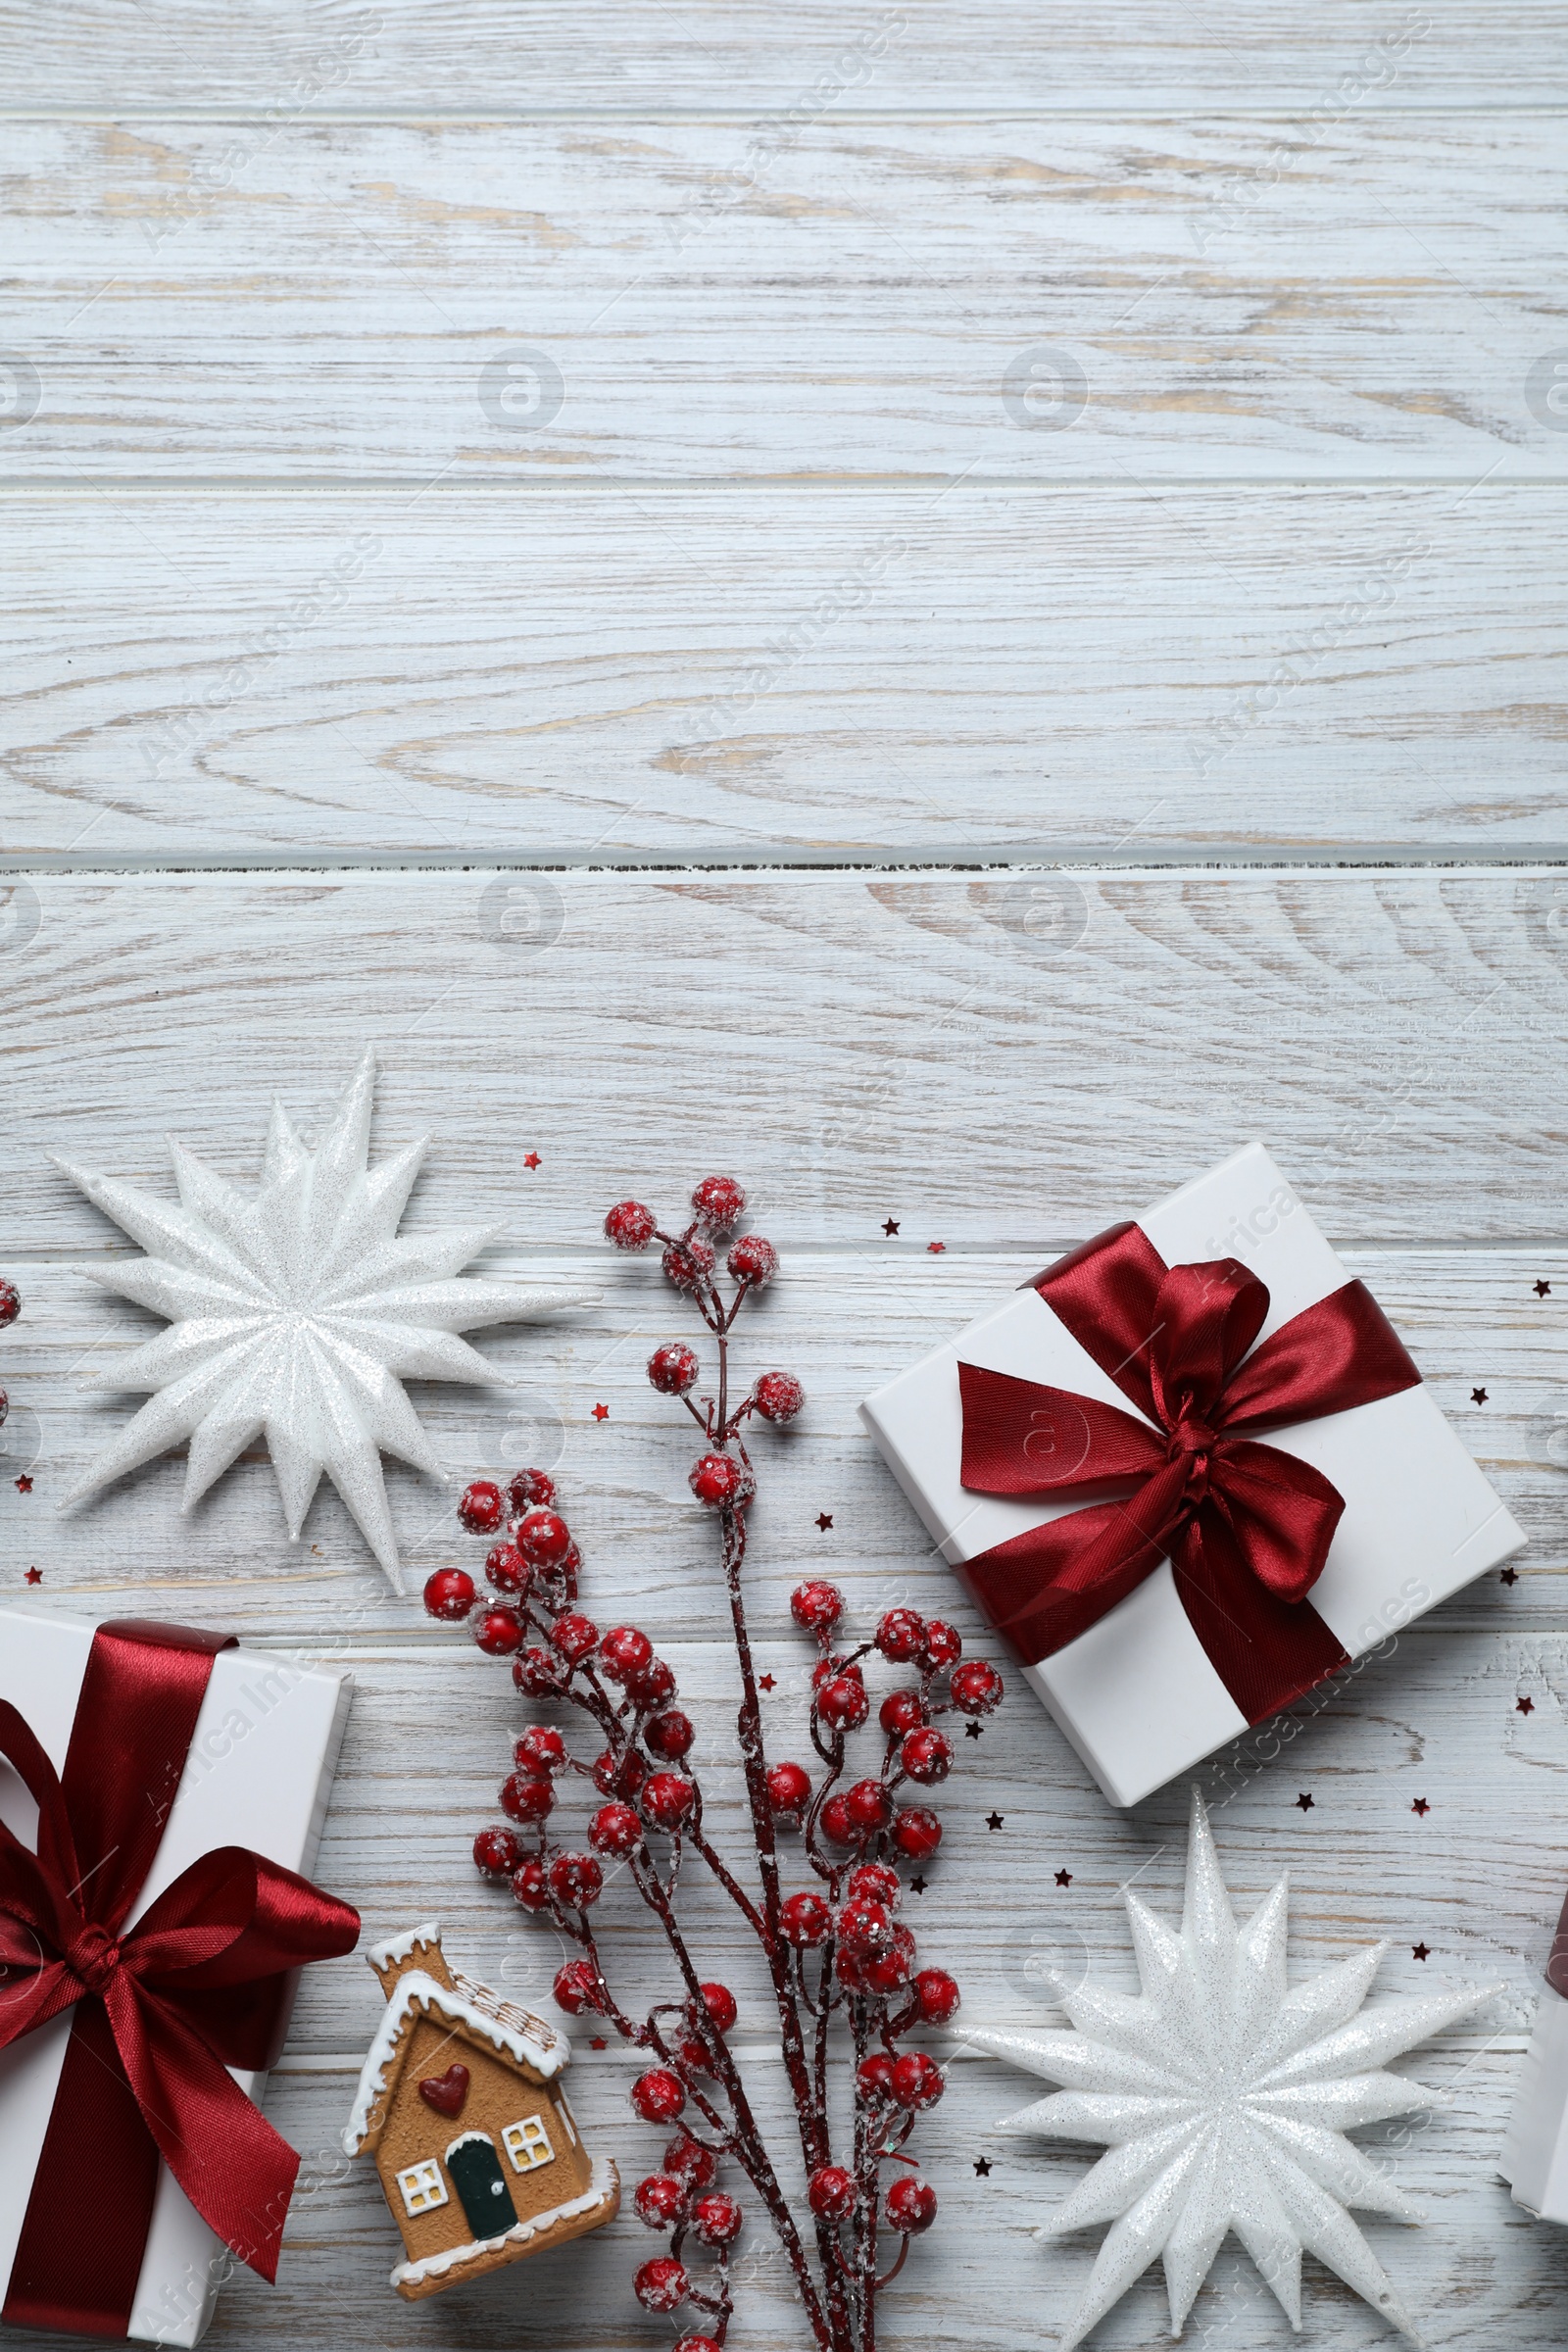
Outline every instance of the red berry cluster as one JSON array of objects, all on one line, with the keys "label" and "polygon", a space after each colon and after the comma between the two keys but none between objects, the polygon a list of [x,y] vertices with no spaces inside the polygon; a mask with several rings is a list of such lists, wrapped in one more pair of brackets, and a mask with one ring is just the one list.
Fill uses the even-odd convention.
[{"label": "red berry cluster", "polygon": [[[21,1298],[15,1287],[8,1280],[0,1279],[0,1328],[4,1328],[15,1322],[21,1311]],[[9,1411],[9,1399],[4,1389],[0,1387],[0,1425],[4,1424]]]},{"label": "red berry cluster", "polygon": [[[677,1706],[675,1677],[639,1627],[601,1629],[578,1608],[579,1554],[548,1478],[535,1470],[466,1488],[458,1509],[464,1527],[490,1544],[484,1570],[493,1600],[464,1569],[439,1570],[424,1588],[428,1611],[445,1622],[469,1621],[481,1648],[511,1658],[514,1683],[526,1699],[570,1702],[591,1720],[601,1752],[580,1762],[552,1724],[531,1724],[518,1736],[498,1800],[507,1819],[478,1833],[474,1863],[578,1948],[554,1980],[561,2008],[601,2018],[650,2061],[630,2091],[639,2118],[675,2135],[633,2195],[636,2213],[669,2247],[637,2269],[633,2291],[649,2311],[697,2310],[716,2332],[682,2335],[674,2352],[718,2352],[733,2310],[728,2258],[745,2226],[741,2204],[716,2185],[720,2161],[732,2160],[752,2182],[782,2244],[820,2352],[870,2352],[876,2296],[937,2215],[935,2192],[907,2173],[881,2189],[882,2165],[898,2161],[918,2117],[943,2095],[943,2069],[929,2052],[903,2046],[915,2029],[948,2025],[959,2005],[958,1984],[941,1968],[919,1968],[914,1934],[901,1916],[901,1863],[926,1863],[941,1843],[941,1822],[922,1796],[948,1777],[955,1755],[941,1718],[990,1714],[1004,1693],[995,1668],[962,1658],[957,1632],[907,1607],[887,1611],[869,1643],[841,1651],[844,1598],[829,1583],[804,1583],[791,1597],[793,1619],[817,1642],[808,1730],[819,1769],[766,1759],[741,1576],[755,1475],[738,1432],[750,1416],[784,1424],[801,1411],[805,1395],[791,1374],[766,1373],[730,1408],[728,1336],[744,1299],[777,1271],[776,1251],[757,1236],[734,1238],[726,1261],[737,1291],[727,1303],[714,1283],[715,1244],[734,1232],[746,1196],[731,1178],[709,1178],[694,1191],[692,1223],[671,1235],[639,1202],[622,1202],[605,1219],[609,1239],[627,1250],[662,1242],[666,1279],[694,1300],[717,1343],[716,1393],[693,1401],[702,1365],[684,1342],[664,1343],[647,1365],[654,1388],[685,1402],[709,1444],[689,1474],[693,1494],[716,1518],[743,1694],[738,1724],[760,1891],[748,1891],[706,1838],[691,1718]],[[727,1985],[700,1976],[675,1911],[680,1859],[688,1848],[712,1875],[755,1934],[767,1969],[804,2159],[809,2220],[796,2221],[729,2047],[739,2006]],[[622,1868],[663,1933],[684,1990],[638,2020],[622,2012],[603,1969],[592,1915],[605,1890],[607,1869]],[[847,1777],[846,1743],[871,1717],[864,1665],[874,1652],[906,1676],[877,1708],[883,1755],[873,1776]],[[833,2159],[828,2079],[833,2018],[847,2023],[853,2053],[853,2145],[844,2164]],[[559,1798],[573,1775],[590,1782],[598,1797],[581,1851],[551,1837]],[[798,1831],[814,1886],[788,1892],[781,1882],[778,1838]],[[879,2275],[878,2237],[885,2229],[899,2243],[892,2266]],[[712,2256],[712,2271],[696,2276],[685,2259],[693,2246]]]}]

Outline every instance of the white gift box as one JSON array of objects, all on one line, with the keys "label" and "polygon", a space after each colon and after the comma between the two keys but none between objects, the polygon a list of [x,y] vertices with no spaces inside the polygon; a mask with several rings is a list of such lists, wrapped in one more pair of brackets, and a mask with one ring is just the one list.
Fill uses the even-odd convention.
[{"label": "white gift box", "polygon": [[[1527,1540],[1421,1384],[1351,1410],[1267,1433],[1266,1443],[1309,1462],[1337,1487],[1347,1505],[1310,1602],[1352,1660],[1523,1546]],[[1207,1656],[1181,1603],[1168,1558],[1100,1621],[1048,1659],[1021,1669],[1114,1805],[1131,1805],[1250,1727]],[[1024,1288],[861,1404],[860,1415],[949,1562],[958,1566],[1027,1529],[1082,1506],[1083,1497],[1005,1497],[962,1487],[959,1361],[1136,1409],[1032,1287]],[[1253,1143],[1137,1220],[1167,1266],[1235,1256],[1266,1285],[1271,1299],[1260,1341],[1350,1278],[1262,1145]]]},{"label": "white gift box", "polygon": [[[216,1655],[183,1775],[151,1869],[129,1917],[133,1922],[189,1865],[214,1848],[235,1843],[309,1877],[319,1841],[352,1690],[351,1676],[237,1647]],[[185,2346],[198,2344],[212,2317],[219,2285],[234,2259],[163,2167],[127,2334],[141,2341]],[[23,1712],[58,1773],[63,1768],[95,1629],[91,1621],[28,1607],[0,1609],[0,1694]],[[0,2052],[0,2282],[9,2282],[71,2034],[71,2011]],[[14,1770],[0,1758],[0,1819],[30,1847],[36,1842],[37,1808]],[[230,2069],[234,2082],[260,2104],[266,2075]]]},{"label": "white gift box", "polygon": [[1537,2218],[1568,2225],[1568,2000],[1549,1984],[1544,1986],[1499,2163],[1500,2176],[1510,2184],[1513,2200]]}]

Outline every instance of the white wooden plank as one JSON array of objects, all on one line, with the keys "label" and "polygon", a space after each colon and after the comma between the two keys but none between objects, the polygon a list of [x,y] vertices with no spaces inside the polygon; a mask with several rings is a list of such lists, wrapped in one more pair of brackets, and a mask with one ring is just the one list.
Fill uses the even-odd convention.
[{"label": "white wooden plank", "polygon": [[888,854],[967,861],[1042,849],[1068,855],[1412,844],[1492,853],[1565,839],[1560,749],[1565,538],[1561,493],[1492,483],[1476,490],[1197,489],[921,490],[535,489],[507,499],[408,490],[11,494],[4,509],[12,592],[0,835],[9,854],[172,862],[330,856],[436,858]]},{"label": "white wooden plank", "polygon": [[[14,478],[396,473],[416,488],[448,468],[457,479],[990,476],[1022,482],[1435,475],[1464,490],[1484,476],[1563,480],[1568,442],[1530,372],[1555,350],[1564,287],[1552,115],[1355,118],[1317,131],[1291,119],[829,125],[758,168],[744,161],[743,125],[388,125],[18,124],[10,141],[28,193],[18,214],[8,338],[37,373],[36,413],[5,436]],[[508,354],[542,354],[511,382]]]},{"label": "white wooden plank", "polygon": [[1273,105],[1336,111],[1418,103],[1506,105],[1562,92],[1561,16],[1553,5],[1430,0],[1420,8],[1322,11],[1298,0],[1238,0],[1175,14],[1152,0],[1054,11],[1004,0],[987,13],[983,38],[958,0],[848,8],[839,0],[685,0],[678,10],[615,0],[595,12],[592,40],[571,9],[508,0],[464,0],[436,11],[409,0],[246,9],[235,0],[190,0],[151,13],[126,0],[94,0],[46,21],[14,0],[0,12],[4,83],[11,106],[164,109],[171,101],[288,117],[319,107],[534,114],[563,106],[630,113],[649,107],[755,107],[790,124],[841,106],[879,111],[913,106],[1002,105],[1006,107]]}]

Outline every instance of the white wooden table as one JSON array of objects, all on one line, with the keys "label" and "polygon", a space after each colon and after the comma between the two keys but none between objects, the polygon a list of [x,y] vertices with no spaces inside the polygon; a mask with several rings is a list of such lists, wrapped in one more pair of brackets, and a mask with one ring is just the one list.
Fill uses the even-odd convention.
[{"label": "white wooden table", "polygon": [[[543,1455],[585,1544],[593,1605],[644,1621],[679,1671],[720,1778],[728,1706],[708,1537],[684,1490],[689,1446],[640,1371],[649,1341],[680,1328],[653,1265],[610,1259],[597,1220],[626,1191],[671,1206],[709,1169],[739,1172],[786,1260],[756,1344],[808,1382],[809,1422],[770,1454],[752,1555],[781,1746],[793,1745],[803,1655],[782,1604],[803,1567],[837,1576],[863,1621],[905,1592],[991,1646],[856,1425],[857,1397],[1051,1255],[1261,1134],[1393,1315],[1445,1406],[1534,1538],[1512,1587],[1493,1576],[1432,1616],[1241,1784],[1216,1819],[1231,1883],[1244,1897],[1291,1867],[1299,1965],[1386,1936],[1388,1986],[1505,1979],[1507,1995],[1410,2068],[1448,2094],[1393,2157],[1430,2226],[1368,2230],[1440,2346],[1530,2347],[1562,2340],[1568,2239],[1512,2208],[1494,2162],[1568,1866],[1568,1489],[1549,1455],[1568,1304],[1561,1044],[1568,1004],[1561,639],[1568,498],[1561,11],[1544,5],[1085,5],[615,0],[592,13],[503,0],[244,9],[231,0],[0,8],[8,162],[0,474],[7,553],[0,1265],[26,1297],[0,1348],[13,1473],[37,1435],[31,1495],[0,1487],[0,1583],[93,1614],[157,1609],[352,1665],[360,1688],[320,1870],[381,1935],[437,1911],[464,1966],[540,1996],[557,1958],[467,1864],[515,1723],[506,1675],[388,1592],[329,1490],[291,1550],[265,1461],[246,1459],[187,1523],[172,1459],[58,1525],[52,1501],[128,1402],[77,1387],[142,1330],[74,1269],[121,1245],[43,1153],[164,1184],[166,1128],[252,1179],[270,1094],[318,1122],[366,1040],[381,1050],[378,1136],[440,1135],[413,1218],[495,1217],[499,1262],[602,1279],[602,1308],[491,1343],[515,1387],[418,1397],[455,1477]],[[637,2222],[430,2307],[396,2302],[380,2195],[330,2155],[380,1996],[358,1959],[311,1972],[269,2111],[307,2155],[278,2287],[226,2290],[216,2345],[662,2346],[629,2293]],[[919,1933],[980,2020],[1032,2020],[1031,1952],[1131,1981],[1120,1884],[1178,1900],[1183,1789],[1115,1815],[1021,1689],[956,1778]],[[1055,2338],[1088,2269],[1090,2241],[1046,2253],[1029,2232],[1086,2158],[993,2136],[1024,2081],[966,2061],[920,2139],[944,2213],[883,2309],[888,2346],[1029,2348]],[[1290,2331],[1237,2252],[1220,2259],[1190,2328],[1239,2352]],[[577,2106],[635,2180],[658,2144],[625,2106],[626,2062],[581,2052]],[[390,1473],[414,1580],[460,1553],[447,1496]],[[1310,2264],[1308,2328],[1336,2349],[1386,2342],[1382,2322]],[[805,2339],[764,2253],[731,2343],[775,2352]],[[759,1991],[716,1914],[708,1950],[746,1998],[760,2100],[773,2096]],[[1100,2329],[1107,2349],[1163,2339],[1156,2273]],[[628,1915],[628,1964],[653,1992],[657,1956]]]}]

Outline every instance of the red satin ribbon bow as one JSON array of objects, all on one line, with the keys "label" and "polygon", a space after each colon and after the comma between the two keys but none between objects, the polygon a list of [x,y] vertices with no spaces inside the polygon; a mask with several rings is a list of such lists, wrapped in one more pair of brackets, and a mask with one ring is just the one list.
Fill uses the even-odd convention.
[{"label": "red satin ribbon bow", "polygon": [[1066,1514],[995,1546],[964,1565],[963,1574],[987,1617],[1030,1664],[1053,1654],[1100,1620],[1168,1555],[1184,1609],[1222,1681],[1250,1724],[1263,1720],[1348,1661],[1346,1650],[1306,1599],[1323,1567],[1345,1501],[1329,1481],[1302,1459],[1254,1441],[1253,1433],[1348,1410],[1417,1385],[1420,1375],[1369,1292],[1354,1280],[1298,1315],[1253,1348],[1270,1303],[1266,1286],[1233,1257],[1168,1268],[1138,1225],[1123,1224],[1060,1260],[1034,1286],[1071,1334],[1146,1418],[1073,1393],[960,1363],[963,1486],[1008,1496],[1128,1488],[1122,1498]]},{"label": "red satin ribbon bow", "polygon": [[0,1823],[0,2049],[75,2006],[73,2031],[2,2316],[14,2323],[124,2335],[146,2242],[161,2156],[198,2213],[240,2258],[271,2281],[299,2159],[224,2071],[264,2069],[274,2057],[296,1967],[354,1948],[359,1914],[296,1874],[237,1845],[206,1852],[166,1888],[131,1928],[124,1927],[160,1843],[220,1637],[129,1621],[97,1629],[62,1779],[18,1708],[0,1701],[0,1746],[40,1808],[35,1854]]}]

